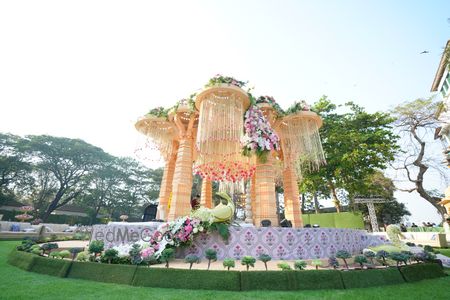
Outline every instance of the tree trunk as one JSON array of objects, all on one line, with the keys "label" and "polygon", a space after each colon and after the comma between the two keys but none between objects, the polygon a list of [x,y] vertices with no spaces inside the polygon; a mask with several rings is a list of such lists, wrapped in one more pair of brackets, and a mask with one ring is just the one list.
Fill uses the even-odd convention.
[{"label": "tree trunk", "polygon": [[328,186],[329,186],[333,201],[334,204],[336,209],[337,213],[340,213],[340,202],[338,198],[336,193],[336,189],[333,183],[332,182],[328,182]]},{"label": "tree trunk", "polygon": [[318,214],[320,213],[320,207],[317,195],[317,193],[315,193],[313,194],[313,198],[315,213]]}]

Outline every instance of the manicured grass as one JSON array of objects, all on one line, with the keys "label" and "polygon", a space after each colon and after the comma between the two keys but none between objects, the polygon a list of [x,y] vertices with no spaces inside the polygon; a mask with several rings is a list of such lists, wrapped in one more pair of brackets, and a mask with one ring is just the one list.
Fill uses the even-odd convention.
[{"label": "manicured grass", "polygon": [[450,277],[446,277],[418,282],[372,288],[345,290],[294,291],[290,292],[262,291],[236,292],[196,290],[189,290],[154,288],[137,287],[66,278],[61,278],[28,272],[7,264],[6,258],[17,242],[0,242],[0,299],[27,299],[31,297],[39,299],[167,299],[230,299],[342,299],[427,299],[448,299],[448,287],[450,283]]}]

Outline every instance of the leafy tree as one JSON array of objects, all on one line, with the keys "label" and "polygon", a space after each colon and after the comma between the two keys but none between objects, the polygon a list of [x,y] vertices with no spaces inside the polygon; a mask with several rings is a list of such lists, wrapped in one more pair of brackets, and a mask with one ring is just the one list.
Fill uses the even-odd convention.
[{"label": "leafy tree", "polygon": [[254,267],[254,265],[256,261],[256,259],[254,257],[250,256],[244,256],[241,260],[241,264],[246,266],[246,270],[248,271],[250,266],[253,267]]},{"label": "leafy tree", "polygon": [[20,150],[18,146],[21,140],[21,137],[10,134],[0,134],[0,205],[8,200],[12,200],[15,198],[14,191],[28,185],[30,180],[29,174],[31,170],[31,165],[25,159],[25,155]]},{"label": "leafy tree", "polygon": [[390,254],[390,256],[392,259],[392,260],[396,261],[397,268],[402,263],[406,265],[407,265],[408,256],[405,254],[398,252],[394,252]]},{"label": "leafy tree", "polygon": [[371,264],[374,264],[373,260],[376,256],[376,253],[372,250],[368,249],[364,249],[363,251],[363,255],[370,260]]},{"label": "leafy tree", "polygon": [[217,259],[217,251],[213,249],[207,249],[205,252],[205,256],[208,260],[208,265],[207,270],[209,270],[211,261],[216,261]]},{"label": "leafy tree", "polygon": [[404,191],[411,192],[416,191],[420,196],[434,207],[443,219],[446,212],[444,207],[438,204],[441,199],[425,189],[425,175],[430,168],[438,172],[445,178],[444,166],[440,163],[440,159],[434,159],[428,153],[433,143],[431,139],[439,125],[437,114],[439,107],[439,103],[433,102],[433,98],[428,99],[419,99],[397,106],[393,111],[393,115],[396,119],[395,124],[403,138],[404,144],[402,148],[404,151],[404,155],[398,157],[395,169],[404,171],[409,182],[412,183],[412,187],[408,189],[404,189]]},{"label": "leafy tree", "polygon": [[59,256],[61,259],[68,258],[72,255],[70,254],[69,250],[63,250],[59,252]]},{"label": "leafy tree", "polygon": [[307,192],[323,197],[332,198],[337,210],[340,210],[339,188],[348,192],[350,202],[353,197],[364,192],[361,188],[365,179],[377,170],[386,168],[387,164],[393,160],[398,147],[396,145],[397,136],[393,134],[391,127],[392,119],[389,114],[378,112],[371,114],[367,112],[361,107],[351,102],[345,104],[342,108],[348,111],[341,113],[337,112],[338,107],[329,101],[326,97],[322,97],[312,108],[323,118],[323,125],[320,132],[324,152],[328,163],[316,171],[305,171],[300,188],[300,192]]},{"label": "leafy tree", "polygon": [[235,266],[235,260],[231,258],[227,258],[223,260],[223,265],[225,269],[226,267],[229,272],[230,268],[234,268]]},{"label": "leafy tree", "polygon": [[266,254],[262,254],[259,256],[259,260],[263,262],[265,266],[266,271],[268,270],[267,266],[267,262],[271,260],[272,259],[270,255]]},{"label": "leafy tree", "polygon": [[88,184],[85,179],[87,175],[98,167],[102,161],[111,157],[101,149],[85,142],[81,140],[55,137],[43,135],[41,136],[28,136],[21,144],[22,149],[32,157],[36,167],[50,177],[53,182],[53,187],[56,192],[52,196],[49,204],[41,212],[41,220],[46,221],[52,212],[56,209],[68,203],[81,195]]}]

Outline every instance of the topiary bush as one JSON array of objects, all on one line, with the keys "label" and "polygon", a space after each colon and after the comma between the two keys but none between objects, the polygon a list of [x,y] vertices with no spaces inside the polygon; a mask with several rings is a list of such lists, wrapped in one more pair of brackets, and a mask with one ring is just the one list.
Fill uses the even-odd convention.
[{"label": "topiary bush", "polygon": [[31,252],[31,248],[35,245],[36,245],[36,242],[33,240],[29,239],[25,239],[21,241],[21,245],[20,245],[15,248],[19,251]]},{"label": "topiary bush", "polygon": [[190,264],[189,269],[191,270],[194,263],[200,263],[200,258],[197,256],[193,254],[192,254],[185,256],[185,262]]},{"label": "topiary bush", "polygon": [[374,261],[373,260],[376,256],[376,252],[372,251],[374,250],[368,249],[364,249],[363,251],[363,255],[368,259],[369,259],[372,265],[374,265]]},{"label": "topiary bush", "polygon": [[322,266],[323,264],[321,260],[315,259],[317,260],[312,260],[311,263],[312,266],[315,267],[316,270],[318,270],[319,266]]},{"label": "topiary bush", "polygon": [[359,264],[361,268],[363,268],[365,263],[367,263],[368,262],[366,256],[362,255],[357,255],[359,256],[355,256],[354,261],[354,262]]},{"label": "topiary bush", "polygon": [[381,250],[376,253],[376,255],[377,259],[381,260],[383,266],[387,266],[387,264],[386,259],[390,256],[388,252],[384,250]]},{"label": "topiary bush", "polygon": [[89,253],[93,253],[96,258],[104,249],[104,243],[103,241],[95,240],[90,242],[89,247],[88,249]]},{"label": "topiary bush", "polygon": [[76,257],[76,260],[79,261],[84,262],[89,261],[90,254],[88,252],[84,251],[79,253],[78,253]]},{"label": "topiary bush", "polygon": [[400,264],[403,263],[407,266],[408,256],[402,253],[398,252],[394,252],[390,254],[390,258],[396,262],[397,267],[399,267]]},{"label": "topiary bush", "polygon": [[244,256],[241,260],[241,264],[246,266],[246,269],[248,272],[249,268],[250,267],[254,267],[254,263],[255,265],[256,259],[254,257],[250,256]]},{"label": "topiary bush", "polygon": [[[35,261],[33,265],[30,270],[37,273],[49,275],[53,276],[66,277],[67,274],[71,265],[71,261],[65,260],[59,260],[49,259],[45,257],[36,257]],[[68,251],[66,252],[70,255]]]},{"label": "topiary bush", "polygon": [[115,261],[118,257],[118,251],[116,249],[112,248],[105,250],[102,256],[103,259],[107,261],[107,263],[111,264],[114,259]]},{"label": "topiary bush", "polygon": [[71,253],[72,261],[76,258],[77,254],[84,251],[84,248],[80,247],[72,247],[74,248],[70,248],[69,251]]},{"label": "topiary bush", "polygon": [[134,265],[138,265],[142,263],[143,260],[141,254],[142,247],[138,244],[134,243],[136,244],[133,244],[129,252],[130,259],[132,264]]},{"label": "topiary bush", "polygon": [[174,259],[175,252],[173,248],[167,248],[162,251],[161,256],[160,258],[162,262],[165,262],[165,267],[168,268],[169,268],[169,262]]},{"label": "topiary bush", "polygon": [[10,264],[19,268],[27,271],[30,270],[35,260],[34,260],[37,256],[33,254],[25,252],[19,251],[12,251],[8,256],[7,262]]},{"label": "topiary bush", "polygon": [[54,258],[59,258],[59,256],[60,252],[58,251],[54,251],[50,253],[49,256],[49,257]]},{"label": "topiary bush", "polygon": [[59,252],[59,256],[61,259],[68,258],[72,255],[70,254],[69,250],[63,250]]},{"label": "topiary bush", "polygon": [[350,258],[351,258],[351,254],[347,251],[345,250],[340,250],[336,252],[336,258],[339,258],[343,260],[346,268],[348,269],[348,264],[346,260]]},{"label": "topiary bush", "polygon": [[41,244],[41,249],[42,249],[44,254],[46,254],[46,253],[50,254],[51,251],[55,249],[58,249],[58,244],[56,243],[46,243],[42,245]]},{"label": "topiary bush", "polygon": [[301,260],[297,260],[294,262],[294,266],[295,270],[303,270],[305,269],[307,265],[306,261]]},{"label": "topiary bush", "polygon": [[332,256],[332,257],[329,258],[328,261],[329,266],[333,268],[333,269],[337,269],[339,267],[339,263],[337,259],[337,258]]},{"label": "topiary bush", "polygon": [[267,266],[267,262],[270,261],[272,260],[270,259],[272,259],[270,255],[266,254],[262,254],[259,256],[259,260],[263,262],[265,266],[266,271],[268,270]]},{"label": "topiary bush", "polygon": [[217,259],[217,251],[213,249],[207,249],[205,252],[205,256],[208,260],[208,264],[207,269],[208,270],[210,269],[210,265],[211,261],[216,261]]},{"label": "topiary bush", "polygon": [[286,262],[281,262],[277,264],[278,268],[279,268],[284,271],[292,270],[291,266]]},{"label": "topiary bush", "polygon": [[231,258],[225,258],[223,261],[223,265],[225,269],[226,267],[229,272],[230,268],[234,268],[235,266],[235,260]]}]

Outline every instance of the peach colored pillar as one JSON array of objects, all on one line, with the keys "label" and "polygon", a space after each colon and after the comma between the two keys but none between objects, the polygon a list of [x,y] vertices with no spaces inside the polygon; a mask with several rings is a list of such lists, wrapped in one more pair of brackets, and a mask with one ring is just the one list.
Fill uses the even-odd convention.
[{"label": "peach colored pillar", "polygon": [[262,220],[270,220],[272,226],[279,226],[278,222],[276,202],[275,187],[275,180],[274,176],[275,174],[271,155],[268,155],[266,162],[262,163],[258,160],[257,162],[255,175],[256,207],[255,226],[260,226]]},{"label": "peach colored pillar", "polygon": [[175,154],[170,156],[166,162],[165,165],[163,176],[161,183],[159,198],[159,202],[157,214],[157,219],[161,219],[166,220],[168,213],[168,207],[167,207],[170,195],[172,191],[172,185],[174,174],[176,159],[176,148],[174,149]]},{"label": "peach colored pillar", "polygon": [[211,181],[204,178],[202,181],[201,196],[201,200],[200,205],[207,208],[212,208],[212,183]]},{"label": "peach colored pillar", "polygon": [[253,223],[256,227],[256,225],[260,226],[256,223],[255,219],[257,212],[256,213],[257,208],[256,197],[256,178],[254,174],[251,178],[250,193],[251,201],[252,205],[251,207],[252,215],[252,219]]},{"label": "peach colored pillar", "polygon": [[170,221],[174,220],[179,217],[189,215],[191,210],[190,200],[193,178],[192,172],[193,156],[193,146],[194,142],[193,137],[193,132],[194,114],[192,114],[187,127],[181,122],[177,115],[173,118],[178,129],[180,138],[175,167],[172,188],[172,197],[167,220]]},{"label": "peach colored pillar", "polygon": [[283,171],[284,202],[285,204],[285,218],[291,221],[293,227],[303,227],[303,224],[301,214],[301,208],[299,198],[299,192],[295,172],[292,168],[288,168]]}]

